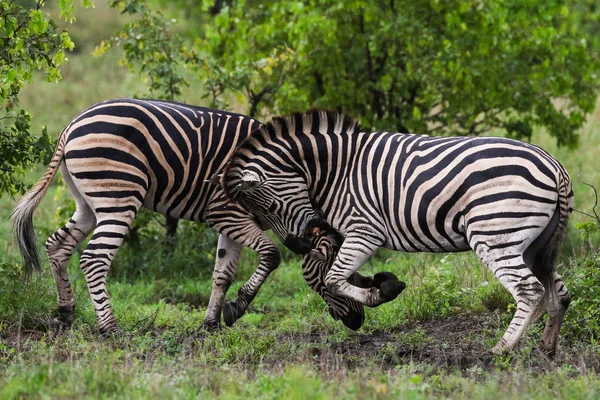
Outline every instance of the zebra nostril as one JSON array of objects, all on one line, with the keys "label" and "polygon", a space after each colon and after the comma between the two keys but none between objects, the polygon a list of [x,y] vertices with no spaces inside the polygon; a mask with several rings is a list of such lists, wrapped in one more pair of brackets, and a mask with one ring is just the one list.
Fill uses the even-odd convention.
[{"label": "zebra nostril", "polygon": [[325,254],[318,250],[312,249],[311,249],[308,254],[311,259],[321,262],[323,262],[327,260],[327,258],[325,255]]},{"label": "zebra nostril", "polygon": [[314,218],[309,221],[306,227],[305,231],[305,235],[309,237],[313,237],[321,235],[327,232],[330,228],[329,224],[325,220],[321,218]]}]

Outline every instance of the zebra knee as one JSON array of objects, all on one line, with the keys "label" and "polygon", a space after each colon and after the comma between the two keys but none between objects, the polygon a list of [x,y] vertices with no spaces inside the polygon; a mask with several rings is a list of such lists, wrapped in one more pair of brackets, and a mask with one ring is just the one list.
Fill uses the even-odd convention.
[{"label": "zebra knee", "polygon": [[571,300],[571,295],[569,291],[565,289],[566,291],[564,294],[560,294],[560,300],[559,298],[560,303],[563,308],[563,309],[567,309],[569,307]]},{"label": "zebra knee", "polygon": [[60,241],[59,241],[57,236],[57,232],[56,232],[50,236],[45,243],[44,248],[47,255],[50,259],[53,256],[60,247]]},{"label": "zebra knee", "polygon": [[338,276],[328,273],[325,278],[325,284],[327,289],[332,295],[337,296],[339,295],[345,282],[344,279],[342,279]]},{"label": "zebra knee", "polygon": [[276,245],[267,247],[259,252],[260,256],[260,263],[266,266],[270,272],[276,269],[280,265],[281,259],[281,255],[279,249]]},{"label": "zebra knee", "polygon": [[516,298],[517,302],[521,302],[528,305],[534,313],[537,308],[544,300],[546,291],[543,284],[536,279],[532,281],[531,279],[525,279],[515,286],[516,290]]}]

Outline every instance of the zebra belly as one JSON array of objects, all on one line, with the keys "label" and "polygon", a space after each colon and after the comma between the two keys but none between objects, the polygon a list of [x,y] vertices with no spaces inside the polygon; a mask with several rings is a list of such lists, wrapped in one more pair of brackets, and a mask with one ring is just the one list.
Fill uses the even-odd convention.
[{"label": "zebra belly", "polygon": [[450,238],[454,239],[450,242],[446,239],[438,236],[436,242],[423,241],[423,239],[419,240],[408,240],[405,238],[392,240],[388,239],[384,245],[384,247],[392,250],[407,252],[430,252],[434,253],[455,252],[460,252],[467,251],[471,249],[465,237],[459,235]]},{"label": "zebra belly", "polygon": [[143,204],[144,208],[154,211],[163,215],[175,218],[198,222],[204,222],[204,213],[209,200],[213,194],[211,188],[203,187],[199,189],[183,191],[175,188],[177,195],[168,196],[168,201],[161,199],[156,199],[150,195],[147,196]]}]

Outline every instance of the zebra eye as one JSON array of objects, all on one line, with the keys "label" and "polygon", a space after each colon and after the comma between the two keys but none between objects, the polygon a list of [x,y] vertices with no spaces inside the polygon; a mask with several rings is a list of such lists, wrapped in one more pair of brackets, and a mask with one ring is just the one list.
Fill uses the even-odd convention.
[{"label": "zebra eye", "polygon": [[274,201],[273,201],[268,208],[268,212],[270,213],[274,213],[277,209],[277,203]]}]

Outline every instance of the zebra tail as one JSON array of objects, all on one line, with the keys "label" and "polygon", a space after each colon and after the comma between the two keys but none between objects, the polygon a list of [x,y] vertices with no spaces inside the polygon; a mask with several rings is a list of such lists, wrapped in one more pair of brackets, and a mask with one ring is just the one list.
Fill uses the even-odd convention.
[{"label": "zebra tail", "polygon": [[544,278],[542,283],[546,290],[546,295],[549,301],[555,301],[556,297],[554,282],[554,276],[555,264],[561,244],[565,238],[568,225],[568,220],[572,212],[574,199],[571,180],[565,170],[559,172],[558,187],[558,194],[559,220],[556,228],[547,244],[541,250],[539,254],[539,265],[544,273]]},{"label": "zebra tail", "polygon": [[23,260],[26,280],[30,277],[33,271],[40,272],[41,268],[37,249],[38,243],[33,224],[33,214],[46,193],[59,167],[64,155],[65,135],[61,134],[53,157],[45,174],[17,203],[11,214],[13,221],[13,232],[17,240],[17,244]]}]

